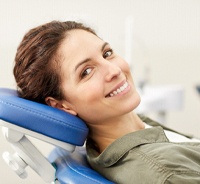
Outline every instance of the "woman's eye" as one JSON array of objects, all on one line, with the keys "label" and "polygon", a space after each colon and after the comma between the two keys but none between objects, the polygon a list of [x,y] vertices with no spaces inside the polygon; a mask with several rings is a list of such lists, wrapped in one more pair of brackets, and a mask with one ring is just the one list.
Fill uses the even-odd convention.
[{"label": "woman's eye", "polygon": [[92,68],[88,68],[82,72],[81,77],[82,78],[83,78],[88,75],[89,75],[92,70]]},{"label": "woman's eye", "polygon": [[110,50],[106,51],[103,56],[105,58],[106,58],[112,55],[113,51],[111,48]]}]

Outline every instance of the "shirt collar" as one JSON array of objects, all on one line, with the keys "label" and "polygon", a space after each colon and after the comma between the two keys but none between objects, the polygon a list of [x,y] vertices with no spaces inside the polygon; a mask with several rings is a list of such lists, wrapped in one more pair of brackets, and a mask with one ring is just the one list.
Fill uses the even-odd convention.
[{"label": "shirt collar", "polygon": [[[155,143],[164,142],[169,142],[166,136],[162,127],[155,127],[151,128],[145,129],[130,133],[120,138],[115,141],[110,145],[99,155],[97,151],[91,147],[90,148],[90,144],[87,144],[87,148],[89,159],[90,161],[102,166],[103,167],[108,167],[116,163],[122,156],[135,147],[145,144]],[[116,148],[121,148],[116,150]]]}]

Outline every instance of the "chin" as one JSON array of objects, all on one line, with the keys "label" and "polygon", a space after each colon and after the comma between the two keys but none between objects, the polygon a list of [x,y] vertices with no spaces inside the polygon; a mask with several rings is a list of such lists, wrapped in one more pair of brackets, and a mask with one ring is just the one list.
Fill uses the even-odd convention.
[{"label": "chin", "polygon": [[136,92],[135,95],[134,94],[130,100],[129,98],[128,106],[128,110],[131,111],[135,110],[139,105],[141,101],[140,95]]}]

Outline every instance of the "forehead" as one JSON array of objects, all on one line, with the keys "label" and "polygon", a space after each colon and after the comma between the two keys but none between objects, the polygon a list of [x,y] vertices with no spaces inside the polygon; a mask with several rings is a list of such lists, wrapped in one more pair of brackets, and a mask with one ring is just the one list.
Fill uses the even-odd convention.
[{"label": "forehead", "polygon": [[72,30],[67,32],[65,37],[60,47],[60,51],[64,50],[62,49],[67,49],[71,51],[74,49],[80,48],[84,49],[86,47],[82,48],[82,46],[86,44],[89,45],[87,46],[94,45],[101,43],[102,41],[99,37],[90,32],[84,30],[78,29],[76,30]]},{"label": "forehead", "polygon": [[64,72],[68,72],[72,71],[75,66],[78,63],[85,59],[93,57],[100,49],[101,48],[104,41],[97,36],[87,31],[76,29],[78,30],[67,31],[66,36],[60,46],[57,53],[62,59],[61,66],[61,70]]},{"label": "forehead", "polygon": [[[68,31],[66,34],[66,36],[60,46],[58,50],[58,54],[63,57],[66,58],[70,57],[71,59],[75,57],[76,57],[77,53],[80,57],[82,57],[86,54],[87,54],[88,49],[90,48],[91,51],[92,47],[94,49],[97,47],[101,46],[101,45],[103,41],[98,37],[92,33],[88,32],[89,31],[82,30],[77,29],[77,30]],[[76,53],[76,55],[73,54]]]}]

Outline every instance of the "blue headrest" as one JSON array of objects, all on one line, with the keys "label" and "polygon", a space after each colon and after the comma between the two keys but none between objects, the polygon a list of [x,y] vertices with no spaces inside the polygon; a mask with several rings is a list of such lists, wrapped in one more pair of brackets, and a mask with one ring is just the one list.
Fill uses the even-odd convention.
[{"label": "blue headrest", "polygon": [[85,123],[81,119],[77,117],[55,108],[42,104],[31,101],[18,97],[17,92],[14,90],[4,88],[0,88],[0,119],[9,122],[13,124],[24,128],[47,136],[55,139],[75,145],[82,146],[84,143],[88,133],[88,129]]}]

